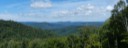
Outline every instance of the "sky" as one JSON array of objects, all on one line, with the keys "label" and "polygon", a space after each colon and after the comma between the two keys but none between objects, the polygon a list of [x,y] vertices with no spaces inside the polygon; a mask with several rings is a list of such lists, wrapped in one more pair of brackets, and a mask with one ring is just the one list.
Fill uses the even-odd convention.
[{"label": "sky", "polygon": [[119,1],[117,0],[0,0],[0,19],[5,20],[11,20],[21,22],[31,22],[29,21],[34,22],[68,22],[66,21],[75,22],[102,22],[108,19],[111,15],[111,10],[112,10],[114,5]]}]

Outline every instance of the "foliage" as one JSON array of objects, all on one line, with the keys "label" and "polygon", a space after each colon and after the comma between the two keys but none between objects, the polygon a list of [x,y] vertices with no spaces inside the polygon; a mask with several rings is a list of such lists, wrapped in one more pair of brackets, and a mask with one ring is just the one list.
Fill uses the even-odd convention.
[{"label": "foliage", "polygon": [[51,36],[55,36],[54,35],[51,31],[38,29],[27,26],[24,25],[16,22],[10,21],[6,21],[0,20],[0,39],[1,41],[4,40],[19,39],[20,40],[28,39],[39,38],[43,38],[41,39],[46,38]]}]

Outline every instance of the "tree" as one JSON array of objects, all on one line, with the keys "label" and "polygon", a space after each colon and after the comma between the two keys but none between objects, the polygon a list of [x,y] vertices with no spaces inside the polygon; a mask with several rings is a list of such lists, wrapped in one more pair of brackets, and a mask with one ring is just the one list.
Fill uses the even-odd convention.
[{"label": "tree", "polygon": [[106,35],[108,36],[105,38],[108,38],[108,42],[110,46],[110,48],[127,48],[126,44],[127,46],[127,44],[121,41],[127,36],[122,35],[126,33],[128,29],[127,30],[128,26],[128,23],[127,25],[128,19],[127,21],[128,15],[127,14],[128,12],[126,12],[128,9],[125,8],[127,7],[124,1],[122,0],[121,0],[116,4],[118,5],[115,5],[113,10],[112,11],[112,15],[109,20],[107,25],[105,27],[107,30]]}]

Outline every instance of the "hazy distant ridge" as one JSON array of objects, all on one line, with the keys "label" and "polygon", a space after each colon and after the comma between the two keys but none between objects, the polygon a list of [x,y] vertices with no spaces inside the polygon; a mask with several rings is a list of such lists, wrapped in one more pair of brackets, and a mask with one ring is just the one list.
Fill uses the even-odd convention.
[{"label": "hazy distant ridge", "polygon": [[85,26],[94,26],[98,27],[102,25],[104,23],[102,22],[56,22],[52,23],[44,22],[21,22],[26,25],[40,28],[47,29],[55,29],[68,27],[72,27]]}]

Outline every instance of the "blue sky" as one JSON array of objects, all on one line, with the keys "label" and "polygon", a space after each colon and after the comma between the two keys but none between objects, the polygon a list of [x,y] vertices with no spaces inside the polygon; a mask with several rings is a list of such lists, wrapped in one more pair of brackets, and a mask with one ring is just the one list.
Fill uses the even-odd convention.
[{"label": "blue sky", "polygon": [[107,20],[111,15],[110,14],[112,13],[110,13],[113,8],[114,4],[115,4],[119,1],[117,0],[0,0],[0,19],[7,20],[12,20],[22,22],[26,22],[30,21],[37,22],[63,22],[67,21],[76,22],[92,22],[96,21],[99,22]]}]

